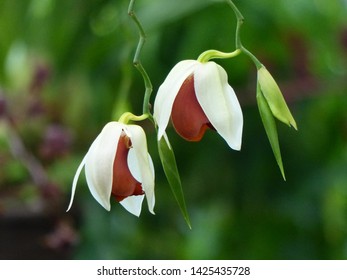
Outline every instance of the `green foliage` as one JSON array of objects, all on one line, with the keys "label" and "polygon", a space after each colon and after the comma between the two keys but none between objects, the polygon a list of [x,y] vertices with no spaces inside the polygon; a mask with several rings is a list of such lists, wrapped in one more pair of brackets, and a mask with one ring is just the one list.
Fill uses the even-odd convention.
[{"label": "green foliage", "polygon": [[177,167],[174,153],[167,139],[165,139],[166,135],[162,137],[160,141],[158,141],[158,148],[159,154],[164,171],[173,194],[180,208],[184,218],[191,229],[191,224],[187,210],[181,182],[179,174]]},{"label": "green foliage", "polygon": [[275,119],[266,99],[264,96],[259,84],[257,84],[257,90],[256,97],[259,110],[262,121],[267,135],[272,149],[276,160],[279,167],[284,180],[285,180],[285,176],[282,159],[280,149],[277,130]]}]

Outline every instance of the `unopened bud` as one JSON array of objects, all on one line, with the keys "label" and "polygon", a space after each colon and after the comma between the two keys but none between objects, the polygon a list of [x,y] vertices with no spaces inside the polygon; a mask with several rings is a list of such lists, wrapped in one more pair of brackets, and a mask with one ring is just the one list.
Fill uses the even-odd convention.
[{"label": "unopened bud", "polygon": [[267,69],[263,65],[258,71],[258,82],[260,89],[268,104],[272,113],[277,119],[286,124],[294,127],[297,131],[297,126],[295,121],[291,113],[281,92],[276,82]]}]

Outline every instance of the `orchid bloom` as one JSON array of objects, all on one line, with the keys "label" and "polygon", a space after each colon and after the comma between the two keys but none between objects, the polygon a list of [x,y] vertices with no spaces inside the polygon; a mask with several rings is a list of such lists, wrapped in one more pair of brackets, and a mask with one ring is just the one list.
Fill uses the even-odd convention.
[{"label": "orchid bloom", "polygon": [[171,119],[174,127],[178,134],[188,141],[200,141],[205,132],[208,128],[216,130],[233,150],[241,150],[241,143],[243,124],[243,117],[240,105],[233,89],[228,83],[228,79],[226,71],[220,66],[214,62],[200,62],[196,60],[184,60],[175,65],[159,89],[154,104],[154,118],[158,126],[158,141],[163,137],[171,115]]},{"label": "orchid bloom", "polygon": [[73,182],[71,200],[67,211],[71,208],[77,184],[78,179],[83,167],[85,167],[85,174],[87,183],[90,191],[93,196],[106,210],[110,211],[110,198],[111,196],[116,200],[128,211],[136,216],[140,215],[142,203],[145,195],[146,197],[149,210],[154,215],[153,209],[155,204],[154,187],[154,170],[152,160],[147,150],[147,143],[145,134],[142,128],[137,125],[129,125],[118,122],[108,122],[92,144],[77,170]]}]

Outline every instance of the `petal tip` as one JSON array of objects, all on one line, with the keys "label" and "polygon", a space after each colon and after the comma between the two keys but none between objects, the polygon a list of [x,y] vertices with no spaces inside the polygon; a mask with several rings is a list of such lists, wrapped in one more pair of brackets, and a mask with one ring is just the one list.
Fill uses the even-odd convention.
[{"label": "petal tip", "polygon": [[112,210],[111,209],[111,206],[109,202],[108,205],[103,205],[104,208],[108,211]]},{"label": "petal tip", "polygon": [[98,199],[95,197],[94,197],[97,201],[106,211],[110,211],[111,210],[111,206],[110,201]]},{"label": "petal tip", "polygon": [[71,200],[69,204],[67,210],[66,208],[66,212],[69,212],[72,206],[73,202],[73,198],[71,198]]},{"label": "petal tip", "polygon": [[292,120],[291,125],[297,132],[298,130],[298,129],[297,125],[295,121],[293,121]]}]

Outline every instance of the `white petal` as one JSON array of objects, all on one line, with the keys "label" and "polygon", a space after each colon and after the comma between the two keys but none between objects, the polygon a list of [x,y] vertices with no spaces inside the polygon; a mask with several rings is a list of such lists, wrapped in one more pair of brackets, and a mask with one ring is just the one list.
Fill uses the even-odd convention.
[{"label": "white petal", "polygon": [[79,177],[83,167],[84,167],[85,163],[85,157],[84,157],[77,170],[74,177],[72,187],[70,202],[67,210],[65,211],[67,212],[69,211],[72,205],[75,193],[78,180]]},{"label": "white petal", "polygon": [[[135,152],[134,149],[130,149],[128,155],[128,166],[130,171],[132,175],[137,181],[142,182],[142,177],[140,168],[138,163],[137,162],[137,157]],[[148,154],[147,153],[150,167],[153,175],[154,177],[154,166],[153,162],[149,153]]]},{"label": "white petal", "polygon": [[168,124],[172,109],[173,104],[176,97],[183,83],[189,75],[193,74],[195,67],[200,63],[195,60],[185,60],[176,64],[172,69],[162,84],[159,88],[155,99],[154,106],[154,111],[153,115],[156,122],[158,126],[158,142],[163,135]]},{"label": "white petal", "polygon": [[228,79],[227,74],[223,68],[214,62],[210,62],[206,63],[202,63],[194,72],[194,85],[198,101],[209,120],[213,126],[217,131],[225,140],[232,149],[239,150],[241,149],[243,123],[243,117],[241,108],[236,95],[234,91],[228,83]]},{"label": "white petal", "polygon": [[133,148],[131,148],[128,153],[127,164],[128,162],[128,167],[132,176],[139,182],[141,183],[142,181],[142,176],[141,172],[140,167],[137,161],[137,156]]},{"label": "white petal", "polygon": [[139,195],[137,196],[130,196],[120,201],[120,203],[127,211],[136,216],[139,217],[141,212],[141,208],[144,197],[144,195]]},{"label": "white petal", "polygon": [[143,130],[140,126],[134,125],[128,125],[127,127],[130,132],[132,136],[131,140],[133,148],[129,150],[128,159],[128,163],[129,169],[133,176],[140,182],[145,193],[149,210],[154,215],[153,209],[155,204],[154,185],[154,170],[153,163],[148,153],[147,149],[147,145],[146,136]]},{"label": "white petal", "polygon": [[111,122],[106,125],[92,144],[85,158],[85,171],[88,187],[93,196],[106,210],[110,211],[110,198],[112,189],[113,171],[113,165],[117,149],[118,142],[124,125],[117,122]]}]

